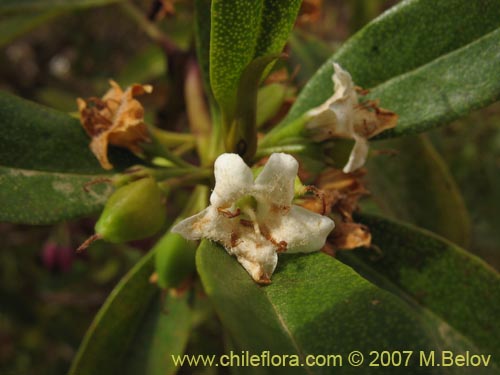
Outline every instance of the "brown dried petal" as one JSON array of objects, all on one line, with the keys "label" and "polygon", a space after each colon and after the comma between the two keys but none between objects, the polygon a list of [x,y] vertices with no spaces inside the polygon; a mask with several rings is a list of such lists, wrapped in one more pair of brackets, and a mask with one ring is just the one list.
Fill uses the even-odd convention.
[{"label": "brown dried petal", "polygon": [[90,98],[86,100],[79,98],[77,100],[78,109],[80,114],[80,120],[86,132],[92,139],[90,147],[104,169],[112,169],[112,166],[108,159],[107,154],[108,144],[126,148],[134,152],[140,152],[139,143],[144,142],[148,140],[147,128],[144,122],[144,111],[143,106],[133,97],[151,92],[153,88],[149,85],[143,85],[135,84],[129,87],[124,92],[116,82],[110,81],[111,87],[102,99],[96,98]]},{"label": "brown dried petal", "polygon": [[360,169],[352,173],[345,173],[340,170],[331,168],[322,173],[319,177],[316,184],[326,195],[334,198],[331,201],[331,211],[340,214],[344,221],[352,221],[352,214],[357,208],[358,202],[360,198],[369,194],[369,192],[366,188],[364,183],[363,178],[366,173],[366,169]]},{"label": "brown dried petal", "polygon": [[321,11],[323,3],[323,0],[304,0],[301,5],[297,22],[298,26],[302,26],[316,22],[320,19],[321,15]]},{"label": "brown dried petal", "polygon": [[336,225],[334,230],[327,241],[332,245],[334,249],[340,249],[349,250],[361,247],[371,247],[371,235],[367,227],[361,224],[352,222],[342,222],[336,221]]},{"label": "brown dried petal", "polygon": [[367,101],[369,102],[360,103],[356,109],[355,114],[354,129],[356,133],[364,138],[368,139],[388,129],[393,128],[397,125],[398,118],[397,114],[388,110],[378,107],[378,101]]}]

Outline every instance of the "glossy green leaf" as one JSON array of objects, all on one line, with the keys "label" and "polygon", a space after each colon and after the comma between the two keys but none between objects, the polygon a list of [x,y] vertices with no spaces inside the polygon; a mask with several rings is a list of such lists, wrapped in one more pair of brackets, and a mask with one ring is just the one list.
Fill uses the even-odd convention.
[{"label": "glossy green leaf", "polygon": [[0,200],[2,207],[0,211],[0,221],[28,224],[51,224],[64,220],[93,214],[99,211],[103,206],[113,189],[110,184],[98,184],[90,186],[88,193],[83,189],[84,185],[104,175],[88,175],[48,172],[0,167]]},{"label": "glossy green leaf", "polygon": [[16,38],[49,21],[58,16],[60,12],[56,10],[45,10],[47,11],[32,13],[23,13],[0,17],[0,48]]},{"label": "glossy green leaf", "polygon": [[159,289],[149,282],[149,278],[154,269],[154,252],[150,252],[124,277],[113,291],[93,321],[83,341],[70,370],[70,375],[121,374],[171,374],[174,370],[169,354],[181,354],[186,344],[190,327],[190,318],[189,309],[185,298],[168,298],[166,302],[167,314],[162,310],[162,306],[159,302]]},{"label": "glossy green leaf", "polygon": [[[90,139],[86,134],[78,120],[64,113],[53,110],[0,91],[0,166],[31,170],[88,174],[103,173],[103,170],[89,148]],[[110,148],[110,159],[116,169],[121,169],[140,162],[140,160],[124,149]]]},{"label": "glossy green leaf", "polygon": [[122,0],[3,0],[0,4],[0,14],[5,13],[33,11],[42,11],[50,9],[54,10],[57,9],[63,9],[67,10],[92,7],[101,6],[117,2]]},{"label": "glossy green leaf", "polygon": [[[257,354],[267,351],[298,356],[303,359],[310,354],[326,354],[337,353],[346,356],[351,350],[358,350],[367,355],[372,350],[438,350],[442,348],[475,348],[442,322],[438,322],[432,315],[406,303],[392,294],[376,287],[361,277],[349,267],[322,253],[287,255],[281,256],[271,285],[263,287],[256,284],[239,264],[219,246],[205,240],[197,251],[197,267],[207,294],[211,299],[222,321],[238,348]],[[299,367],[271,368],[262,368],[263,373],[331,373],[331,368],[325,367]],[[412,374],[441,373],[438,368],[421,368],[413,359],[410,363]],[[402,367],[370,369],[370,373],[387,373],[408,374],[410,369]],[[348,366],[341,368],[347,373],[360,373]],[[437,324],[441,325],[442,331],[437,330]]]},{"label": "glossy green leaf", "polygon": [[[373,150],[372,155],[367,164],[368,175],[367,182],[372,197],[371,202],[375,203],[385,215],[412,223],[418,226],[432,231],[462,246],[466,246],[469,240],[470,224],[467,211],[460,192],[446,165],[427,138],[411,136],[373,143]],[[381,152],[388,151],[390,155],[378,154],[376,150]]]},{"label": "glossy green leaf", "polygon": [[213,0],[211,12],[210,57],[210,82],[215,97],[227,117],[232,118],[236,103],[235,99],[242,72],[251,61],[258,57],[280,52],[294,23],[301,1],[297,0],[285,2],[274,0],[239,0],[235,1]]},{"label": "glossy green leaf", "polygon": [[398,290],[431,311],[449,324],[456,330],[476,344],[485,353],[491,353],[493,361],[500,362],[500,326],[495,322],[500,314],[500,275],[481,260],[453,244],[431,233],[406,224],[401,224],[377,217],[364,215],[359,219],[368,226],[373,236],[373,242],[381,250],[376,252],[362,249],[351,252],[339,252],[340,258],[377,283],[398,293]]},{"label": "glossy green leaf", "polygon": [[497,99],[500,94],[500,82],[491,78],[500,75],[498,42],[500,38],[500,0],[487,0],[474,2],[458,0],[439,1],[427,0],[410,0],[403,2],[373,21],[343,45],[318,71],[302,91],[298,99],[281,126],[286,125],[310,109],[322,103],[333,94],[333,86],[331,78],[333,72],[332,61],[338,62],[350,72],[356,84],[366,88],[375,87],[370,97],[380,98],[382,107],[393,110],[400,115],[399,125],[390,135],[421,131],[463,115],[471,110],[485,105]]}]

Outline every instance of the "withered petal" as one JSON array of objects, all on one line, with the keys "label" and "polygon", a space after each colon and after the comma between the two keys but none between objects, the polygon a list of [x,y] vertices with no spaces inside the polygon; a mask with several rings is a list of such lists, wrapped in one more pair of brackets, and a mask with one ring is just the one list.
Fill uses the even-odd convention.
[{"label": "withered petal", "polygon": [[111,87],[101,99],[97,98],[89,98],[85,100],[78,97],[77,102],[81,123],[87,133],[92,139],[90,146],[92,151],[104,169],[111,169],[112,166],[107,157],[108,144],[117,146],[127,148],[133,152],[141,152],[139,144],[149,140],[146,125],[144,122],[144,109],[140,102],[133,97],[152,92],[152,86],[146,85],[134,84],[123,91],[116,81],[110,80],[109,83]]}]

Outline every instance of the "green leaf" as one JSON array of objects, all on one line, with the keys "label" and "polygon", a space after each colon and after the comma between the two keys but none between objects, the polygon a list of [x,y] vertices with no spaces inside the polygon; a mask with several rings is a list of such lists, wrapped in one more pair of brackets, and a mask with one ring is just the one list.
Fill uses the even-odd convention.
[{"label": "green leaf", "polygon": [[397,127],[383,133],[383,137],[392,137],[425,131],[433,127],[450,122],[465,115],[475,109],[480,108],[500,99],[500,82],[492,77],[500,77],[500,51],[497,47],[500,43],[500,28],[463,48],[440,58],[419,69],[388,81],[374,89],[370,94],[369,98],[379,98],[384,107],[389,108],[400,116]]},{"label": "green leaf", "polygon": [[191,311],[187,302],[188,293],[181,297],[168,296],[163,303],[159,296],[154,299],[145,315],[134,339],[130,346],[122,367],[123,371],[115,373],[135,375],[139,374],[156,375],[176,374],[178,369],[174,364],[171,355],[181,355],[186,348],[191,328]]},{"label": "green leaf", "polygon": [[239,0],[235,1],[213,0],[211,13],[210,58],[210,82],[215,97],[222,109],[225,116],[231,119],[236,105],[235,99],[241,75],[248,64],[257,57],[279,53],[283,47],[293,26],[301,1],[295,0],[284,2],[276,0]]},{"label": "green leaf", "polygon": [[228,117],[232,117],[235,105],[235,98],[241,74],[246,66],[253,60],[260,23],[263,4],[263,0],[252,1],[248,0],[241,0],[229,2],[222,0],[213,0],[211,12],[210,59],[210,79],[212,90],[216,99],[224,112],[229,114]]},{"label": "green leaf", "polygon": [[100,6],[118,2],[123,0],[2,0],[0,7],[0,14],[5,13],[33,11],[42,11],[50,9],[52,10],[61,9],[68,10]]},{"label": "green leaf", "polygon": [[290,54],[289,63],[293,72],[296,67],[298,67],[298,71],[296,74],[296,80],[300,87],[301,86],[308,81],[321,66],[333,53],[333,48],[322,40],[313,34],[309,34],[296,28],[291,35],[289,40]]},{"label": "green leaf", "polygon": [[99,184],[89,187],[89,193],[83,189],[84,185],[104,175],[86,175],[48,172],[0,167],[0,201],[2,205],[0,212],[0,221],[37,225],[42,224],[51,224],[64,220],[88,215],[98,212],[103,206],[113,189],[110,184]]},{"label": "green leaf", "polygon": [[340,252],[339,257],[382,286],[394,290],[398,290],[431,311],[477,345],[483,352],[491,353],[493,360],[498,363],[500,356],[500,326],[495,322],[500,314],[500,277],[496,272],[481,260],[453,244],[429,232],[405,224],[401,224],[374,216],[362,215],[360,221],[369,227],[373,237],[373,243],[380,248],[379,254],[362,249],[351,252]]},{"label": "green leaf", "polygon": [[197,59],[198,63],[200,66],[201,73],[206,93],[211,102],[213,100],[213,96],[210,84],[210,46],[211,24],[211,15],[210,13],[212,0],[195,0],[194,4],[195,6],[195,35]]},{"label": "green leaf", "polygon": [[256,113],[257,107],[257,97],[260,78],[267,67],[281,56],[279,55],[267,55],[255,59],[246,67],[242,74],[238,87],[234,117],[229,124],[228,133],[225,140],[227,151],[237,153],[248,161],[254,156],[257,148],[257,117]]},{"label": "green leaf", "polygon": [[[41,12],[16,14],[2,17],[0,17],[0,47],[2,47],[11,41],[20,36],[45,23],[51,20],[61,14],[61,12],[57,10],[46,10]],[[0,14],[2,7],[0,4]]]},{"label": "green leaf", "polygon": [[[234,258],[230,256],[221,247],[209,241],[204,241],[197,252],[197,267],[207,294],[211,299],[225,327],[229,332],[237,347],[255,354],[265,351],[299,356],[303,359],[310,354],[342,354],[345,359],[350,351],[358,350],[368,356],[370,350],[438,350],[442,348],[474,348],[444,323],[418,307],[409,305],[394,295],[375,286],[361,277],[349,267],[322,253],[286,255],[281,256],[271,285],[264,287],[256,285]],[[300,367],[282,367],[282,373],[331,373],[328,367]],[[411,374],[424,373],[441,373],[435,368],[419,368],[415,358],[410,361]],[[375,373],[389,373],[408,374],[409,368],[373,369]],[[261,368],[265,372],[280,373],[280,368]],[[348,373],[360,373],[348,368],[344,367]],[[444,330],[451,335],[443,338]]]},{"label": "green leaf", "polygon": [[148,308],[157,295],[158,289],[149,282],[149,278],[154,269],[153,264],[154,253],[149,253],[123,278],[110,295],[96,316],[85,336],[70,370],[70,374],[79,375],[102,373],[115,373],[119,369],[127,350],[140,326],[142,319],[145,315]]},{"label": "green leaf", "polygon": [[255,50],[255,57],[268,55],[280,52],[288,39],[291,30],[295,22],[302,0],[291,0],[284,2],[280,0],[263,0],[263,6],[258,37]]},{"label": "green leaf", "polygon": [[500,241],[500,231],[498,231],[498,212],[500,212],[500,177],[498,161],[500,156],[500,101],[482,111],[475,112],[445,128],[438,129],[429,135],[437,149],[447,163],[463,194],[466,205],[470,214],[472,227],[471,242],[468,249],[481,257],[498,270],[500,269],[500,258],[498,254],[498,245]]},{"label": "green leaf", "polygon": [[128,86],[140,82],[149,82],[156,78],[165,76],[167,63],[165,51],[157,45],[151,45],[138,53],[131,59],[127,63],[115,80],[123,86]]},{"label": "green leaf", "polygon": [[458,188],[446,165],[427,138],[422,136],[418,137],[412,136],[373,143],[375,150],[396,152],[392,155],[375,155],[369,158],[367,165],[368,175],[368,188],[372,194],[371,202],[376,204],[385,215],[412,223],[418,226],[432,231],[462,246],[467,246],[469,239],[470,223],[464,201]]},{"label": "green leaf", "polygon": [[294,89],[285,84],[277,83],[272,83],[259,89],[257,95],[257,102],[256,106],[257,110],[256,117],[256,123],[257,129],[261,127],[277,115],[282,106],[285,101],[293,96]]},{"label": "green leaf", "polygon": [[168,298],[166,302],[168,314],[164,313],[159,302],[159,289],[149,282],[149,278],[154,269],[153,262],[154,252],[150,252],[124,277],[112,292],[92,323],[83,341],[70,370],[70,375],[119,374],[127,373],[138,374],[170,374],[174,372],[169,354],[181,354],[187,342],[190,326],[190,315],[185,298]]},{"label": "green leaf", "polygon": [[338,62],[350,72],[356,84],[366,88],[376,86],[370,97],[381,99],[381,106],[400,114],[399,125],[389,134],[393,136],[410,132],[423,131],[430,127],[453,119],[496,100],[500,94],[500,82],[491,78],[499,76],[500,70],[498,45],[500,37],[500,0],[487,0],[474,2],[458,0],[439,1],[427,0],[412,0],[403,2],[373,21],[343,45],[319,70],[302,91],[287,117],[280,126],[284,126],[329,98],[333,92],[333,84],[331,78],[333,72],[332,61]]},{"label": "green leaf", "polygon": [[[103,170],[89,148],[90,139],[84,131],[78,120],[64,113],[53,110],[0,91],[0,166],[31,170],[85,174],[103,173]],[[124,149],[110,148],[110,159],[116,169],[120,170],[133,164],[140,163],[140,160]]]}]

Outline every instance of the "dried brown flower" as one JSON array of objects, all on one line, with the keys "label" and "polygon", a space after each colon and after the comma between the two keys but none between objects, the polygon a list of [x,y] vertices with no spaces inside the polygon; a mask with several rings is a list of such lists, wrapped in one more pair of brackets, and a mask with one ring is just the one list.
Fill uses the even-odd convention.
[{"label": "dried brown flower", "polygon": [[97,158],[104,169],[112,169],[113,167],[109,161],[107,156],[108,144],[117,146],[127,148],[133,152],[141,152],[139,144],[148,140],[147,128],[144,122],[144,110],[142,104],[133,97],[152,92],[152,86],[135,84],[123,91],[117,83],[111,80],[110,83],[111,87],[102,98],[91,97],[86,100],[78,98],[77,103],[80,116],[80,120],[86,132],[92,139],[90,145],[91,150]]},{"label": "dried brown flower", "polygon": [[325,247],[323,251],[333,256],[336,250],[341,249],[347,250],[363,246],[369,247],[371,244],[371,235],[368,228],[361,224],[354,222],[353,215],[358,206],[359,199],[369,193],[364,184],[363,178],[366,173],[366,169],[359,169],[352,173],[345,173],[338,169],[330,168],[321,173],[316,182],[317,189],[310,189],[314,194],[303,197],[298,203],[303,207],[316,213],[329,215],[334,217],[335,221],[335,228],[329,236]]},{"label": "dried brown flower", "polygon": [[323,4],[323,0],[304,0],[301,5],[297,21],[298,26],[304,26],[308,24],[312,24],[318,22],[321,16],[321,12]]}]

